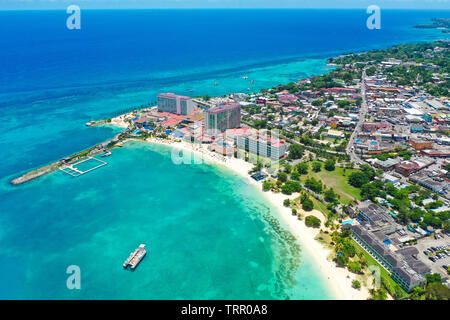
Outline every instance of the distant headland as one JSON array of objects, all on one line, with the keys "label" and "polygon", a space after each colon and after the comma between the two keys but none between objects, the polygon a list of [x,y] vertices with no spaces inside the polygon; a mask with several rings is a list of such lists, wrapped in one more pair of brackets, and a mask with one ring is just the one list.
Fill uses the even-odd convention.
[{"label": "distant headland", "polygon": [[414,26],[415,28],[430,29],[442,29],[442,32],[445,33],[449,33],[450,31],[450,18],[434,18],[432,19],[433,23],[427,24],[419,24]]}]

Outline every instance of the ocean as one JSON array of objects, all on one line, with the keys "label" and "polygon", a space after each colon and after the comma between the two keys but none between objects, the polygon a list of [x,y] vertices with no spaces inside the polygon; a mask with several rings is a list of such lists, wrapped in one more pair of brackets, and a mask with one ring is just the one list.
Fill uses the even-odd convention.
[{"label": "ocean", "polygon": [[[450,17],[450,11],[382,10],[381,30],[367,30],[366,25],[367,14],[360,10],[82,10],[81,30],[67,30],[65,11],[1,11],[0,16],[0,152],[2,162],[0,169],[0,299],[13,299],[331,299],[335,298],[305,252],[278,219],[275,211],[259,193],[225,168],[204,165],[173,165],[168,148],[135,143],[114,150],[104,167],[77,178],[58,172],[20,186],[11,186],[8,181],[22,172],[56,160],[111,137],[121,130],[111,127],[85,127],[87,121],[113,116],[141,105],[154,102],[158,92],[173,92],[194,96],[227,94],[231,92],[250,92],[331,70],[325,61],[328,56],[386,47],[397,44],[449,38],[439,30],[411,28],[415,24],[428,22],[432,17]],[[141,243],[148,243],[149,253],[135,272],[127,272],[122,269],[123,260]],[[66,267],[77,264],[81,271],[81,290],[69,290],[66,286]]]}]

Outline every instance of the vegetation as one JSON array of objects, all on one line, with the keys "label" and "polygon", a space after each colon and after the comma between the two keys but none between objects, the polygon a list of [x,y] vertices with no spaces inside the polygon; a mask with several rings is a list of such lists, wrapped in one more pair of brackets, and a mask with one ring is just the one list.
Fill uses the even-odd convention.
[{"label": "vegetation", "polygon": [[292,193],[299,192],[302,190],[301,184],[297,181],[296,181],[288,180],[290,181],[286,181],[284,185],[283,185],[281,189],[282,193],[287,195],[291,195]]},{"label": "vegetation", "polygon": [[304,147],[299,144],[292,144],[288,147],[289,155],[289,159],[299,159],[303,157],[304,151]]},{"label": "vegetation", "polygon": [[309,227],[319,228],[321,224],[321,220],[316,217],[311,215],[305,217],[305,224]]},{"label": "vegetation", "polygon": [[326,160],[324,164],[324,168],[328,171],[334,171],[335,169],[335,161],[333,159],[329,159],[327,160]]},{"label": "vegetation", "polygon": [[[368,62],[369,66],[368,70],[369,74],[376,71],[371,67],[380,62],[389,58],[400,59],[405,62],[406,61],[414,62],[418,65],[404,66],[405,65],[394,66],[386,70],[388,72],[387,79],[398,85],[405,85],[409,86],[416,85],[430,94],[434,96],[443,96],[448,97],[450,94],[450,79],[443,77],[443,75],[450,73],[450,67],[448,63],[450,58],[449,43],[444,41],[436,41],[429,43],[405,44],[396,46],[383,50],[375,50],[359,54],[354,54],[328,59],[328,62],[343,65],[357,62],[361,63]],[[442,74],[442,80],[437,82],[433,81],[433,74]],[[439,47],[445,50],[438,52],[433,51],[435,47]]]},{"label": "vegetation", "polygon": [[313,178],[308,178],[305,182],[305,186],[309,189],[319,194],[323,191],[322,190],[323,187],[321,182],[316,180]]},{"label": "vegetation", "polygon": [[[333,189],[339,202],[346,204],[350,203],[352,201],[361,199],[360,194],[360,189],[352,186],[348,183],[347,176],[352,173],[356,171],[356,169],[348,169],[339,167],[335,167],[335,171],[324,171],[314,172],[314,170],[308,174],[307,178],[313,178],[317,181],[321,181],[323,185]],[[311,166],[313,166],[315,162],[314,160]]]},{"label": "vegetation", "polygon": [[356,289],[360,289],[361,287],[361,285],[359,281],[357,280],[353,280],[352,283],[352,287]]},{"label": "vegetation", "polygon": [[307,162],[302,162],[298,164],[297,163],[296,168],[297,172],[301,175],[304,175],[308,173],[308,169],[309,167]]},{"label": "vegetation", "polygon": [[321,171],[322,164],[320,162],[316,161],[312,162],[312,168],[313,172],[317,172],[316,173]]}]

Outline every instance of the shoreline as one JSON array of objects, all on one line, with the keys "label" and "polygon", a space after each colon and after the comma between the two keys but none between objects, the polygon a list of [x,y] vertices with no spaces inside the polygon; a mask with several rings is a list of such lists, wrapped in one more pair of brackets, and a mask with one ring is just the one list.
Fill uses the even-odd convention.
[{"label": "shoreline", "polygon": [[[253,168],[252,164],[241,159],[226,157],[210,151],[206,149],[203,145],[191,145],[185,141],[179,142],[150,138],[142,142],[146,142],[168,146],[174,149],[182,150],[193,154],[205,164],[210,165],[221,165],[232,171],[244,179],[259,190],[263,196],[272,206],[277,212],[277,217],[284,222],[284,223],[299,242],[303,249],[313,258],[321,273],[324,281],[332,293],[336,300],[366,300],[370,295],[366,286],[363,284],[359,290],[352,288],[351,283],[353,279],[359,279],[357,275],[350,272],[344,268],[337,267],[335,263],[328,258],[332,251],[315,239],[320,229],[307,227],[303,220],[299,220],[297,217],[292,215],[290,208],[284,207],[282,202],[286,199],[295,199],[299,194],[294,194],[289,196],[279,193],[275,193],[270,191],[266,192],[262,191],[262,182],[258,182],[254,180],[248,175],[248,171]],[[321,212],[315,209],[310,212],[301,212],[304,214],[317,216],[323,223],[326,219]]]}]

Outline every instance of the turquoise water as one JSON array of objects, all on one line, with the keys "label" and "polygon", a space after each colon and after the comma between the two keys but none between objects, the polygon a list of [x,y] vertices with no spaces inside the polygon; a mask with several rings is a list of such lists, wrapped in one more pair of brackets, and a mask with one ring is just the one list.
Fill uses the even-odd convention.
[{"label": "turquoise water", "polygon": [[[59,171],[43,178],[18,187],[6,187],[2,192],[7,193],[3,205],[15,209],[0,216],[0,283],[10,290],[0,290],[0,298],[67,299],[300,299],[333,299],[307,256],[293,237],[277,219],[275,211],[255,187],[247,184],[238,176],[224,167],[203,164],[177,165],[171,162],[171,147],[132,142],[121,148],[115,148],[111,156],[106,158],[108,165],[76,178]],[[149,250],[148,255],[134,272],[123,270],[122,263],[140,243],[146,243]],[[67,290],[65,269],[70,265],[78,265],[81,270],[81,290]],[[26,196],[27,202],[16,202]]]},{"label": "turquoise water", "polygon": [[[28,12],[0,12],[0,201],[0,298],[9,299],[121,299],[224,298],[325,299],[334,298],[325,286],[310,257],[294,241],[261,194],[224,169],[204,165],[175,166],[170,162],[169,149],[139,144],[128,145],[105,159],[109,164],[76,179],[60,171],[20,186],[12,187],[8,181],[22,172],[56,160],[110,138],[121,130],[113,127],[85,127],[87,121],[110,117],[136,106],[155,101],[156,93],[169,91],[193,96],[208,94],[214,96],[237,92],[255,91],[329,71],[324,59],[335,54],[387,47],[398,43],[426,41],[447,37],[438,30],[413,29],[414,24],[427,23],[435,16],[449,17],[450,11],[382,11],[382,30],[370,31],[365,27],[366,10],[130,10],[83,11],[83,29],[78,33],[65,29],[66,12],[62,11]],[[149,254],[134,273],[122,270],[123,260],[142,242],[149,244]],[[81,267],[81,291],[71,291],[66,288],[66,267],[73,264]]]}]

